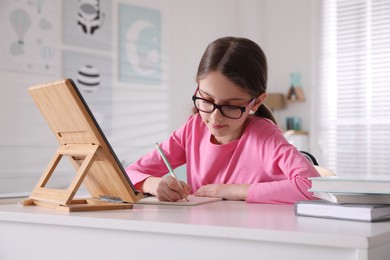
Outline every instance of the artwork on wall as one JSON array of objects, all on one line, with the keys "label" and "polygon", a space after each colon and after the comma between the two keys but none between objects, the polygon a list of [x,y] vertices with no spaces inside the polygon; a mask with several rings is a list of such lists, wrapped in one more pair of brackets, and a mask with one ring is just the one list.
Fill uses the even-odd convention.
[{"label": "artwork on wall", "polygon": [[65,44],[90,48],[106,50],[112,50],[112,1],[108,0],[68,0],[64,1],[63,30],[63,40]]},{"label": "artwork on wall", "polygon": [[1,0],[0,5],[0,32],[2,36],[0,43],[0,64],[1,68],[8,70],[15,70],[34,73],[52,74],[58,72],[59,68],[59,51],[56,47],[60,38],[55,36],[59,29],[57,10],[58,1],[33,1],[23,0],[17,1],[5,0]]},{"label": "artwork on wall", "polygon": [[161,12],[157,10],[126,4],[119,4],[118,8],[119,18],[119,51],[118,56],[119,80],[128,83],[138,83],[143,84],[156,85],[161,83],[161,73],[162,69],[161,52]]},{"label": "artwork on wall", "polygon": [[97,121],[105,134],[106,135],[110,135],[112,127],[111,125],[112,111],[112,89],[111,85],[112,79],[112,60],[109,58],[92,55],[71,51],[65,51],[63,58],[64,77],[72,79],[82,94]]}]

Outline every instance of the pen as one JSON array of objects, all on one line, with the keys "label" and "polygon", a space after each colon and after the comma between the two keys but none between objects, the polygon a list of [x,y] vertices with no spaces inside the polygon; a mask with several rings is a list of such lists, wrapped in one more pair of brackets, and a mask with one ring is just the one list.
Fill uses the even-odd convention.
[{"label": "pen", "polygon": [[[159,144],[157,143],[156,142],[156,147],[162,158],[167,167],[168,168],[171,175],[171,176],[175,178],[181,189],[184,189],[177,177],[172,168],[169,162],[163,152]],[[188,202],[189,202],[187,195],[184,195],[185,200]]]}]

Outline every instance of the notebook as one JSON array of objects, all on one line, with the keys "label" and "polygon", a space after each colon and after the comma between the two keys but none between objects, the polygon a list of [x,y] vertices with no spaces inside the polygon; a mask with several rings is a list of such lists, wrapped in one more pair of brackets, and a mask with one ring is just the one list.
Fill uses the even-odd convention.
[{"label": "notebook", "polygon": [[192,206],[219,201],[223,200],[221,198],[203,197],[196,196],[192,195],[188,195],[188,202],[184,199],[175,202],[165,201],[160,201],[154,196],[145,197],[138,201],[137,204],[161,205],[165,205],[186,206]]}]

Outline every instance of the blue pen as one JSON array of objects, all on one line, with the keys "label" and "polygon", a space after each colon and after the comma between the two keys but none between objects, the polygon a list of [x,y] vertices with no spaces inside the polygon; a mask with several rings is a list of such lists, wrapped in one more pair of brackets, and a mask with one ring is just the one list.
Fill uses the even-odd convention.
[{"label": "blue pen", "polygon": [[[162,150],[159,144],[157,143],[156,142],[156,147],[161,156],[169,171],[172,177],[174,177],[179,185],[182,190],[183,188],[181,184],[173,170],[173,169],[170,164]],[[188,203],[189,201],[187,195],[184,195],[184,199],[185,198]]]}]

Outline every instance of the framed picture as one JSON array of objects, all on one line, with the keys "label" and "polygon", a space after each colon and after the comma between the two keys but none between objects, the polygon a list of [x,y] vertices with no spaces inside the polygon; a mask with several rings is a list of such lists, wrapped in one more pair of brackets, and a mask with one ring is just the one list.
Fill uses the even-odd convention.
[{"label": "framed picture", "polygon": [[60,55],[58,47],[60,40],[56,35],[59,30],[59,22],[57,18],[59,11],[57,6],[59,1],[20,1],[2,0],[0,3],[0,31],[2,35],[2,39],[0,42],[0,68],[7,70],[14,70],[33,73],[44,74],[54,74],[59,71]]},{"label": "framed picture", "polygon": [[92,1],[88,0],[66,0],[63,4],[64,15],[63,16],[63,42],[68,45],[71,45],[104,50],[112,50],[112,1],[108,0],[96,0]]},{"label": "framed picture", "polygon": [[161,12],[158,10],[126,4],[119,4],[118,8],[119,16],[119,55],[118,59],[119,77],[119,81],[130,83],[136,83],[152,85],[157,85],[161,83],[161,72],[162,68],[161,49]]},{"label": "framed picture", "polygon": [[73,79],[86,101],[88,102],[89,106],[97,121],[106,135],[110,135],[112,127],[111,128],[112,110],[112,60],[108,57],[87,54],[71,51],[65,51],[63,57],[64,77]]}]

